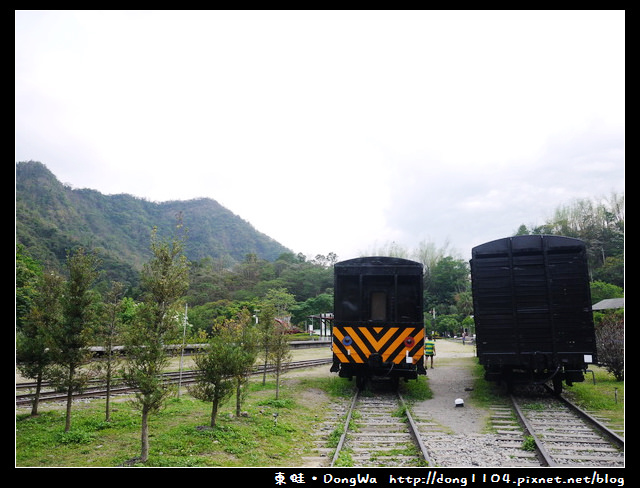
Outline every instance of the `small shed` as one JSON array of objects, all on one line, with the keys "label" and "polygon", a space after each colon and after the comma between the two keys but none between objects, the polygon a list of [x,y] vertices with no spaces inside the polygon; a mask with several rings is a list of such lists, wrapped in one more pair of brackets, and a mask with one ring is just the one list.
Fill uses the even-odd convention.
[{"label": "small shed", "polygon": [[624,298],[613,298],[611,299],[606,299],[599,302],[593,305],[592,306],[592,310],[595,311],[603,310],[612,309],[624,308]]}]

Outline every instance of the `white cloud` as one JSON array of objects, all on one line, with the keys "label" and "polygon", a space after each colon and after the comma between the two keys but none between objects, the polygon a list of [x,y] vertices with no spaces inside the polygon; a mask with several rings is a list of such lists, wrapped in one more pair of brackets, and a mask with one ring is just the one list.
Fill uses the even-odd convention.
[{"label": "white cloud", "polygon": [[272,11],[17,11],[16,16],[16,160],[40,159],[64,182],[109,193],[128,193],[158,201],[210,196],[295,251],[311,255],[333,251],[346,258],[379,243],[394,240],[412,245],[422,239],[449,240],[464,251],[473,241],[512,232],[521,223],[544,218],[550,209],[573,198],[624,190],[624,11]]}]

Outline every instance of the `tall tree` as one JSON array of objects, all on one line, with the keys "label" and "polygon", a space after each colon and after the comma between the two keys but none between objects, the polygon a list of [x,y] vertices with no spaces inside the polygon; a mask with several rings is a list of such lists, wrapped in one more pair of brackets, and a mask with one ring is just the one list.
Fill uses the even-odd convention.
[{"label": "tall tree", "polygon": [[291,359],[291,354],[290,345],[286,335],[287,331],[285,322],[276,319],[276,323],[273,329],[273,334],[271,338],[271,345],[269,352],[270,363],[273,364],[276,378],[276,401],[279,397],[280,385],[280,377],[287,369]]},{"label": "tall tree", "polygon": [[95,344],[103,347],[104,350],[102,358],[104,360],[95,363],[95,367],[105,379],[106,385],[105,421],[110,422],[110,409],[111,391],[114,375],[119,363],[120,357],[120,352],[116,350],[116,346],[121,344],[123,332],[123,319],[126,303],[123,299],[125,286],[119,282],[112,282],[111,287],[106,293],[99,320],[96,322],[96,326],[94,330]]},{"label": "tall tree", "polygon": [[262,384],[266,385],[266,376],[267,368],[271,355],[271,350],[273,343],[273,339],[276,313],[275,308],[272,304],[264,304],[259,314],[258,324],[260,348],[260,353],[263,360],[263,375]]},{"label": "tall tree", "polygon": [[624,194],[612,193],[608,198],[592,199],[577,199],[569,204],[560,206],[556,209],[553,216],[542,225],[529,228],[522,224],[518,229],[517,235],[538,234],[552,234],[578,238],[586,242],[590,268],[594,275],[594,279],[606,279],[620,286],[624,286]]},{"label": "tall tree", "polygon": [[258,336],[256,328],[253,324],[250,312],[245,308],[239,313],[237,318],[232,324],[230,342],[237,345],[237,356],[236,367],[234,372],[236,404],[236,416],[240,416],[242,401],[246,392],[246,386],[249,380],[250,374],[253,370],[258,353]]},{"label": "tall tree", "polygon": [[57,329],[62,321],[63,315],[61,298],[63,294],[64,282],[62,277],[54,273],[46,273],[41,276],[36,288],[37,292],[33,296],[33,300],[28,313],[22,322],[22,326],[18,328],[16,338],[16,364],[22,375],[36,380],[36,386],[31,415],[36,416],[38,412],[39,399],[43,381],[52,362],[51,352],[48,346],[48,332]]},{"label": "tall tree", "polygon": [[89,360],[88,346],[91,336],[90,332],[95,318],[97,296],[91,289],[99,274],[98,269],[100,261],[96,254],[79,247],[74,253],[69,253],[67,259],[67,265],[69,276],[62,302],[63,317],[62,321],[51,324],[50,335],[50,348],[53,360],[58,368],[52,379],[58,386],[67,389],[67,399],[65,432],[69,432],[71,425],[71,410],[73,393],[82,390],[89,376],[79,368]]},{"label": "tall tree", "polygon": [[169,385],[161,378],[168,361],[164,346],[171,337],[178,334],[181,315],[180,300],[188,289],[188,263],[183,253],[185,237],[183,234],[170,240],[160,240],[154,227],[152,232],[151,243],[152,258],[144,267],[142,273],[142,284],[144,292],[143,302],[138,306],[136,316],[126,333],[127,363],[122,373],[126,383],[137,390],[132,404],[141,411],[141,452],[140,459],[143,463],[147,462],[149,453],[149,416],[161,409],[170,393]]},{"label": "tall tree", "polygon": [[412,254],[413,259],[419,262],[423,265],[423,270],[425,282],[428,283],[431,279],[431,274],[439,261],[443,259],[447,256],[451,256],[455,255],[455,252],[451,250],[449,241],[447,240],[442,247],[438,248],[434,242],[422,240]]},{"label": "tall tree", "polygon": [[215,335],[209,342],[206,349],[194,356],[194,363],[196,367],[196,381],[190,388],[191,394],[196,398],[207,402],[211,402],[212,406],[210,420],[210,427],[215,427],[220,404],[234,392],[234,381],[243,359],[241,346],[231,340],[235,335],[233,331],[234,323],[227,322],[220,327]]},{"label": "tall tree", "polygon": [[448,256],[437,261],[430,274],[429,279],[425,281],[426,310],[436,309],[439,314],[448,314],[454,311],[455,301],[456,295],[469,289],[469,270],[466,261]]},{"label": "tall tree", "polygon": [[288,317],[289,311],[295,304],[295,297],[286,290],[286,288],[275,288],[269,290],[263,300],[264,304],[272,305],[275,310],[276,317],[283,319]]}]

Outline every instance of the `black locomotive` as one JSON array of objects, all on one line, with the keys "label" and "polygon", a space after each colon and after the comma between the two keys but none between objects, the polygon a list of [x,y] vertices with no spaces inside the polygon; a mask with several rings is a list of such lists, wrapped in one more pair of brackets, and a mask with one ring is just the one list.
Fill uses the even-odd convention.
[{"label": "black locomotive", "polygon": [[551,382],[556,393],[561,393],[564,380],[567,385],[582,381],[589,363],[597,363],[595,334],[592,314],[586,248],[583,241],[567,237],[547,235],[527,235],[500,239],[472,248],[471,271],[478,361],[484,366],[486,380],[504,382],[511,388],[518,383],[539,384]]},{"label": "black locomotive", "polygon": [[331,371],[338,372],[339,376],[351,379],[355,377],[359,388],[363,387],[368,380],[381,378],[390,379],[397,384],[399,378],[416,379],[419,374],[426,374],[423,363],[424,349],[424,333],[422,300],[423,290],[423,269],[420,263],[404,259],[385,257],[364,257],[339,262],[334,265],[334,287],[333,360]]}]

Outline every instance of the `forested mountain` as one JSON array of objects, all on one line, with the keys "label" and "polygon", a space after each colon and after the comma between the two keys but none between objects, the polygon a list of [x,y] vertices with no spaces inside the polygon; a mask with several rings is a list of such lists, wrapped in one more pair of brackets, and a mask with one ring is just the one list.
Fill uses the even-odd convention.
[{"label": "forested mountain", "polygon": [[229,265],[242,260],[249,254],[271,261],[289,250],[274,240],[256,230],[252,225],[211,199],[201,199],[155,203],[126,194],[106,195],[90,189],[74,189],[64,185],[40,162],[29,161],[16,163],[16,242],[24,245],[30,256],[50,268],[63,268],[67,251],[79,246],[98,251],[108,278],[131,283],[136,282],[140,268],[150,257],[150,238],[152,227],[157,227],[159,235],[173,236],[179,217],[188,233],[185,252],[190,261],[212,258]]}]

